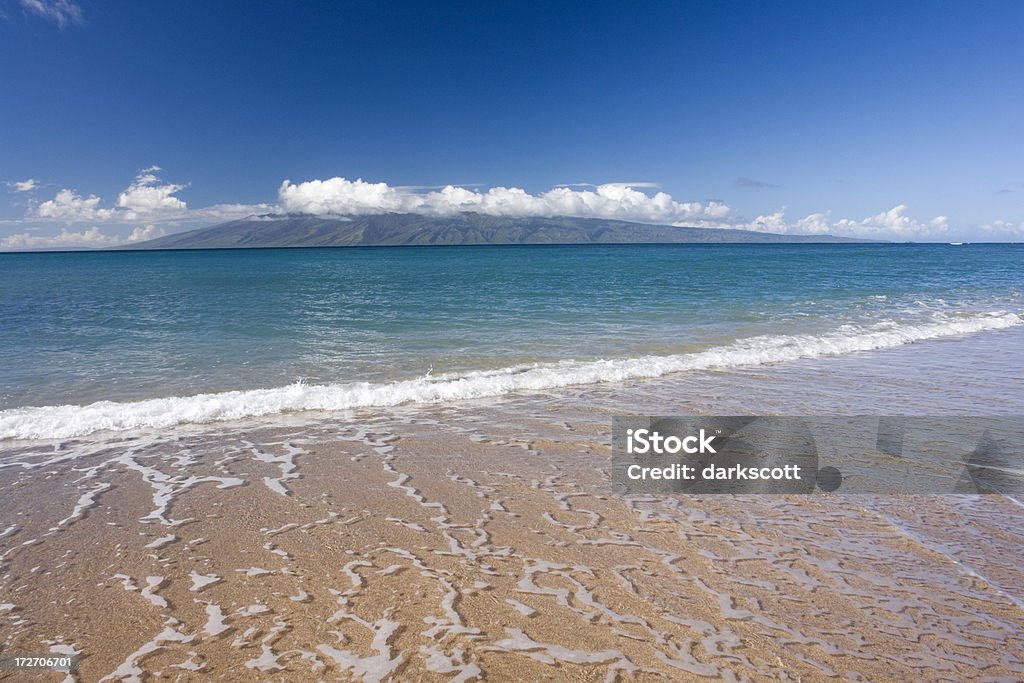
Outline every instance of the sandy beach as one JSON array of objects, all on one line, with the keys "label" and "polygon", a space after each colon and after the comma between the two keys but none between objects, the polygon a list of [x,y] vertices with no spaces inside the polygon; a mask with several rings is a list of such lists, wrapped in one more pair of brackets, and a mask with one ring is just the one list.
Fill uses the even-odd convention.
[{"label": "sandy beach", "polygon": [[[181,430],[172,438],[157,434],[11,448],[3,458],[0,543],[0,632],[6,652],[81,652],[80,669],[66,680],[747,680],[1017,680],[1024,674],[1024,612],[1020,552],[1024,539],[1019,503],[1001,496],[712,496],[616,497],[608,479],[610,416],[625,409],[693,409],[693,403],[663,400],[721,376],[578,389],[480,402]],[[914,350],[903,349],[846,364],[846,378],[866,382]],[[758,369],[757,384],[767,389],[805,383],[810,365]]]}]

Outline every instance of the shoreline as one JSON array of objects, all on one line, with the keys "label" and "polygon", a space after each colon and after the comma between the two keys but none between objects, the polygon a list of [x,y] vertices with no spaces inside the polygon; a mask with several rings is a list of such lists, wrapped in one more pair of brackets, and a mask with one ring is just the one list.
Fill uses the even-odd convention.
[{"label": "shoreline", "polygon": [[129,433],[145,429],[174,429],[181,425],[198,425],[317,412],[337,414],[342,411],[384,410],[414,406],[440,406],[482,399],[500,399],[561,390],[600,393],[606,386],[629,386],[658,381],[669,384],[731,373],[738,378],[752,371],[791,367],[818,362],[844,364],[844,359],[863,360],[865,353],[895,350],[917,344],[950,341],[968,342],[975,336],[1007,331],[1008,347],[1024,346],[1020,313],[984,313],[966,319],[926,324],[892,326],[882,329],[838,330],[818,335],[782,335],[741,338],[726,344],[684,353],[579,361],[570,359],[443,374],[376,383],[361,381],[307,385],[301,380],[287,386],[236,390],[125,401],[100,400],[83,405],[53,405],[14,407],[0,411],[0,447],[9,442],[87,437],[102,431]]},{"label": "shoreline", "polygon": [[[657,680],[714,677],[755,680],[1018,678],[1024,673],[1024,605],[1019,505],[1004,497],[681,496],[616,498],[611,491],[607,441],[612,413],[767,411],[839,402],[844,385],[863,387],[852,410],[880,412],[935,386],[946,386],[948,404],[977,407],[973,393],[992,397],[992,378],[1024,335],[1016,329],[854,356],[476,401],[326,417],[179,430],[174,436],[115,435],[108,441],[51,443],[12,450],[3,458],[0,543],[0,634],[6,652],[82,651],[78,681],[228,676],[233,680],[300,678],[459,680],[577,677],[582,680]],[[912,377],[891,378],[891,367],[904,367],[914,357],[922,370]],[[979,375],[978,383],[948,383],[967,366]],[[804,387],[801,397],[786,397],[787,387]],[[1010,415],[1021,407],[1002,401]]]}]

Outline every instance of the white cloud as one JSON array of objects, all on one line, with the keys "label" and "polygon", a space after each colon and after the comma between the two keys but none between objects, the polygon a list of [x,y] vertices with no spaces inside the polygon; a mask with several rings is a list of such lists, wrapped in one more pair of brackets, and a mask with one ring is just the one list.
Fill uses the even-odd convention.
[{"label": "white cloud", "polygon": [[20,0],[21,7],[26,11],[55,22],[61,27],[69,23],[81,23],[84,19],[79,6],[70,0]]},{"label": "white cloud", "polygon": [[183,220],[218,220],[222,221],[235,220],[261,214],[273,213],[279,210],[277,206],[265,203],[258,204],[219,204],[197,209],[190,209]]},{"label": "white cloud", "polygon": [[81,231],[70,231],[65,228],[55,235],[38,235],[25,232],[8,236],[0,239],[0,250],[12,250],[94,248],[116,247],[159,237],[166,233],[163,229],[154,225],[135,227],[127,236],[109,234],[102,232],[96,225]]},{"label": "white cloud", "polygon": [[774,213],[766,215],[760,215],[748,224],[737,226],[743,228],[760,232],[785,233],[790,231],[790,226],[786,223],[784,214],[785,210],[784,208]]},{"label": "white cloud", "polygon": [[40,218],[45,218],[63,220],[74,222],[80,221],[85,222],[96,220],[105,220],[114,217],[114,210],[99,208],[100,198],[94,194],[84,198],[71,189],[61,189],[53,199],[44,202],[35,208],[35,215]]},{"label": "white cloud", "polygon": [[157,165],[141,170],[129,186],[118,194],[115,207],[101,207],[101,199],[95,194],[84,196],[72,189],[62,189],[51,199],[41,203],[29,211],[29,219],[45,219],[63,221],[69,223],[82,222],[86,223],[101,222],[110,223],[220,221],[239,219],[256,214],[276,211],[279,207],[269,204],[220,204],[198,209],[190,209],[185,201],[175,195],[188,185],[173,183],[162,183],[155,173],[161,170]]},{"label": "white cloud", "polygon": [[29,192],[38,188],[41,184],[35,179],[30,178],[23,181],[11,181],[6,183],[11,190],[15,192]]},{"label": "white cloud", "polygon": [[830,234],[834,228],[828,223],[828,215],[824,213],[812,213],[797,221],[796,226],[796,232],[808,235],[821,235]]},{"label": "white cloud", "polygon": [[100,197],[95,195],[81,196],[74,190],[65,188],[59,191],[54,198],[41,203],[34,210],[35,217],[73,222],[131,222],[161,219],[167,220],[184,217],[187,212],[187,203],[173,195],[186,187],[180,184],[160,184],[159,178],[153,173],[160,168],[154,166],[141,171],[129,186],[118,195],[116,208],[100,208]]},{"label": "white cloud", "polygon": [[116,247],[156,238],[166,234],[163,228],[153,225],[135,227],[127,236],[108,234],[101,231],[96,225],[82,231],[70,231],[65,228],[55,235],[38,235],[25,232],[8,236],[0,240],[0,251],[51,249],[100,248]]},{"label": "white cloud", "polygon": [[908,238],[921,237],[939,232],[942,225],[941,220],[938,224],[932,223],[923,223],[905,214],[907,207],[903,205],[899,205],[887,211],[883,212],[859,222],[844,220],[837,221],[836,225],[843,233],[867,237],[885,237]]},{"label": "white cloud", "polygon": [[1011,239],[1016,241],[1024,237],[1024,222],[1014,223],[1010,221],[997,220],[989,224],[981,225],[981,232],[986,235],[999,239]]},{"label": "white cloud", "polygon": [[448,185],[437,191],[422,193],[378,183],[334,177],[326,180],[315,180],[294,184],[287,180],[279,188],[279,199],[282,210],[292,213],[351,215],[361,215],[393,212],[443,216],[466,212],[473,212],[487,215],[531,217],[569,216],[627,220],[652,223],[719,224],[731,213],[729,207],[720,202],[678,202],[664,192],[647,195],[634,187],[649,187],[649,183],[610,183],[596,186],[593,190],[578,190],[564,185],[536,195],[519,188],[496,187],[483,191]]},{"label": "white cloud", "polygon": [[[952,232],[948,217],[940,215],[926,221],[910,216],[904,204],[863,219],[833,218],[830,212],[811,213],[799,219],[788,219],[785,207],[749,220],[736,215],[726,203],[716,200],[679,202],[650,182],[616,182],[594,185],[583,183],[558,186],[535,195],[516,187],[436,186],[403,187],[337,177],[298,183],[285,180],[278,189],[278,204],[220,204],[194,209],[176,195],[188,184],[163,183],[158,176],[159,166],[142,169],[130,184],[106,207],[96,194],[83,195],[72,189],[61,189],[53,198],[35,205],[30,199],[26,219],[0,222],[32,225],[49,222],[97,224],[141,224],[175,226],[184,223],[214,223],[245,218],[260,214],[299,213],[337,217],[386,213],[408,213],[444,217],[468,211],[493,216],[524,217],[570,216],[686,226],[736,228],[792,235],[833,235],[888,240],[946,240]],[[41,243],[35,247],[16,246],[37,243],[28,232],[7,237],[2,248],[35,248],[65,245],[69,239],[84,244],[104,239],[103,233],[63,231],[47,240],[56,240],[53,246]],[[1024,233],[1024,225],[999,221],[971,228],[994,238],[1019,239]],[[41,186],[35,179],[6,183],[14,192],[27,192]],[[131,240],[131,236],[112,239]]]},{"label": "white cloud", "polygon": [[648,189],[661,189],[661,184],[659,183],[643,181],[638,181],[636,182],[611,182],[599,184],[581,184],[577,186],[587,185],[591,187],[618,187]]},{"label": "white cloud", "polygon": [[876,239],[894,239],[898,240],[925,239],[943,236],[949,229],[947,216],[938,216],[927,222],[923,222],[906,215],[906,205],[897,205],[891,209],[862,220],[840,219],[832,221],[828,213],[812,213],[794,222],[786,221],[784,208],[774,213],[759,216],[751,222],[736,226],[747,229],[784,234],[817,235],[828,234],[843,236]]},{"label": "white cloud", "polygon": [[134,243],[158,238],[165,235],[166,231],[162,228],[151,224],[145,226],[135,227],[124,241],[126,243]]},{"label": "white cloud", "polygon": [[119,194],[117,202],[118,207],[127,211],[131,219],[141,215],[150,215],[164,213],[180,213],[187,210],[186,203],[173,195],[183,189],[185,185],[169,183],[161,185],[155,173],[161,169],[156,166],[142,170],[129,187]]}]

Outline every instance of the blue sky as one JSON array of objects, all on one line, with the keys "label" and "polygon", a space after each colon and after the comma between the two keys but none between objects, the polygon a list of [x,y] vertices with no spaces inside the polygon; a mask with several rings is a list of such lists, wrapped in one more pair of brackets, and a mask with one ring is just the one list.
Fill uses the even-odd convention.
[{"label": "blue sky", "polygon": [[263,3],[121,3],[92,0],[0,0],[0,248],[114,244],[260,212],[363,213],[390,210],[445,214],[460,210],[529,215],[565,213],[671,223],[918,239],[1024,239],[1024,2],[626,3]]}]

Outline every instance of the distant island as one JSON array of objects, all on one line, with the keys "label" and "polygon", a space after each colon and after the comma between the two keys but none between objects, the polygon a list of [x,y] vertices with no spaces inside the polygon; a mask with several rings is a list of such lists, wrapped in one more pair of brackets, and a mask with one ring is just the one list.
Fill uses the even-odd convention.
[{"label": "distant island", "polygon": [[591,244],[636,243],[843,243],[872,241],[826,235],[789,235],[734,229],[683,227],[645,224],[623,221],[573,217],[525,218],[493,216],[469,213],[446,217],[390,213],[377,215],[342,217],[266,214],[170,235],[120,248],[141,249],[180,249],[413,245]]}]

